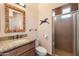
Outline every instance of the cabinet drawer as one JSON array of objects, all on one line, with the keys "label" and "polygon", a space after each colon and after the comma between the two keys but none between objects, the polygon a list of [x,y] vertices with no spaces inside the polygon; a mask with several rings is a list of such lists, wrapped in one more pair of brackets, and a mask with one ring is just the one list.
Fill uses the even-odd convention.
[{"label": "cabinet drawer", "polygon": [[35,56],[35,48],[32,49],[28,51],[27,51],[21,55],[19,56]]},{"label": "cabinet drawer", "polygon": [[35,47],[35,43],[33,42],[29,44],[18,48],[16,50],[17,53],[15,54],[19,55],[25,52],[26,51],[27,51]]}]

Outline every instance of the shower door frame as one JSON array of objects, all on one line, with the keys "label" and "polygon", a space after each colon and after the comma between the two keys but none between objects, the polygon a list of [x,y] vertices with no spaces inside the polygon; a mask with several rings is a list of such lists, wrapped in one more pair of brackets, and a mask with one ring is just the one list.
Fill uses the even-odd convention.
[{"label": "shower door frame", "polygon": [[77,52],[76,51],[77,55],[78,57],[79,55],[79,10],[77,13],[77,48],[76,46],[77,50],[76,48]]},{"label": "shower door frame", "polygon": [[[74,16],[77,15],[78,11],[73,11],[69,13],[65,13],[68,14],[72,14],[73,16],[73,34],[74,32],[73,37],[74,35],[73,44],[73,56],[77,55],[77,43],[76,45],[77,41],[77,17]],[[53,34],[52,39],[52,51],[53,49],[52,54],[55,55],[55,22],[54,17],[64,15],[66,14],[59,14],[61,15],[52,16],[53,21],[52,24],[53,22],[52,26],[53,24],[52,29],[53,29],[52,33],[53,31],[52,36]],[[75,18],[76,18],[76,19],[75,20]]]}]

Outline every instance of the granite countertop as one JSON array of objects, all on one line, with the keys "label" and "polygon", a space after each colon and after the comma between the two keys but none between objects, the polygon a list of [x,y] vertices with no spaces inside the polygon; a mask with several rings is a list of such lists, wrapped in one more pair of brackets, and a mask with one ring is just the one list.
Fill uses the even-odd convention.
[{"label": "granite countertop", "polygon": [[27,44],[35,40],[27,38],[23,38],[21,39],[8,40],[0,41],[0,53],[7,51],[20,46],[26,44]]}]

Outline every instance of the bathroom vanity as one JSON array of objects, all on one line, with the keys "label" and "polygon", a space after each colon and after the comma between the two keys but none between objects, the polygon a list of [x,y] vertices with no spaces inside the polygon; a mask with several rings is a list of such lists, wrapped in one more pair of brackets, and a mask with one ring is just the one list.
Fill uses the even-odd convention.
[{"label": "bathroom vanity", "polygon": [[34,56],[35,54],[35,40],[27,39],[17,39],[13,40],[10,40],[0,41],[0,46],[1,44],[0,49],[0,55],[3,56]]},{"label": "bathroom vanity", "polygon": [[[12,38],[8,38],[8,40],[6,37],[4,41],[1,37],[0,40],[0,55],[3,56],[31,56],[35,55],[35,40],[29,38],[25,38],[23,37],[27,35],[21,35],[23,36],[14,35],[16,36],[12,36]],[[13,32],[16,33],[20,33],[20,32],[24,33],[26,29],[25,28],[25,24],[26,20],[25,22],[26,18],[25,20],[26,13],[25,8],[22,7],[14,3],[15,4],[6,3],[4,4],[4,8],[5,16],[4,14],[5,18],[5,29],[3,29],[6,34],[9,33],[13,34]]]}]

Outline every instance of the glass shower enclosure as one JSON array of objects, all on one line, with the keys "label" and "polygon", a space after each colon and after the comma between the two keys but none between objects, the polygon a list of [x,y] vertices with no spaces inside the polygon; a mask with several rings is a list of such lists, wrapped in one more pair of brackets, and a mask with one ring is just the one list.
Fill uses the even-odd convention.
[{"label": "glass shower enclosure", "polygon": [[51,41],[53,41],[52,45],[53,49],[53,55],[66,56],[68,56],[79,55],[79,46],[78,48],[79,44],[79,12],[78,11],[75,11],[67,13],[54,16],[53,17],[53,40]]}]

